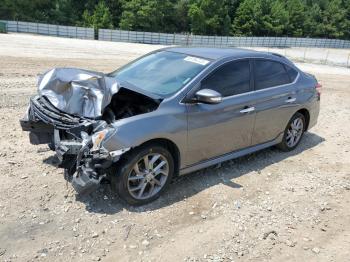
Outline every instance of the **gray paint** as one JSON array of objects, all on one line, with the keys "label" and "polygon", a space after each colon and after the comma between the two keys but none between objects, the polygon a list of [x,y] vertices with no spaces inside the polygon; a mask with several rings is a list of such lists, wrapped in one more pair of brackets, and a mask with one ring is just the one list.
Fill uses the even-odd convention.
[{"label": "gray paint", "polygon": [[[150,140],[160,138],[171,140],[178,148],[181,156],[180,170],[181,174],[189,172],[226,160],[262,149],[280,142],[285,128],[291,117],[300,109],[307,109],[310,115],[310,121],[309,128],[316,124],[319,111],[319,102],[315,88],[316,80],[299,70],[286,58],[267,53],[243,50],[237,50],[201,48],[170,48],[169,51],[185,53],[191,55],[203,57],[212,60],[209,66],[178,92],[172,96],[163,100],[158,109],[152,112],[116,121],[113,125],[117,130],[114,136],[105,141],[103,146],[110,151],[131,147],[136,147]],[[202,104],[190,104],[185,102],[187,98],[193,96],[198,89],[200,81],[216,68],[230,61],[248,58],[264,58],[288,64],[300,73],[293,83],[283,86],[275,87],[224,98],[221,103],[212,105]],[[252,112],[242,114],[240,111],[246,106],[253,106],[257,109]],[[286,102],[289,98],[293,98],[291,103]]]}]

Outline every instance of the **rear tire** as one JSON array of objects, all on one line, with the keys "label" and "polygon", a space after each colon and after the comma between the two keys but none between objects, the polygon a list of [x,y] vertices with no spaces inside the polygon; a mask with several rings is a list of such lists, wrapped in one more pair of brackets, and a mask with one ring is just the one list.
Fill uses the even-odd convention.
[{"label": "rear tire", "polygon": [[137,148],[125,154],[125,157],[116,163],[116,168],[113,169],[113,174],[111,174],[111,188],[125,201],[131,205],[143,205],[151,202],[158,198],[170,183],[174,173],[174,161],[173,157],[167,148],[158,144],[150,144]]},{"label": "rear tire", "polygon": [[298,145],[300,142],[305,131],[306,123],[305,118],[303,114],[296,112],[292,117],[288,123],[286,128],[285,129],[282,141],[281,143],[276,146],[281,150],[286,152],[294,150]]}]

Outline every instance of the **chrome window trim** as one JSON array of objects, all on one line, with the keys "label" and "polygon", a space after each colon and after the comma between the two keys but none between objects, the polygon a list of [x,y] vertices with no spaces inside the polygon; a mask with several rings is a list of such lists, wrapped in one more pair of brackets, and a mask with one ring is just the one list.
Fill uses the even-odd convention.
[{"label": "chrome window trim", "polygon": [[[293,82],[287,84],[276,86],[270,87],[263,89],[257,90],[253,90],[249,92],[228,96],[222,98],[223,101],[229,99],[242,96],[261,92],[266,90],[270,90],[287,86],[295,84],[298,80],[300,76],[300,72],[298,68],[293,68],[298,72],[297,76],[294,80]],[[204,76],[202,78],[199,82],[199,83],[215,70],[220,67],[223,66],[228,63],[247,59],[257,59],[268,60],[280,63],[285,65],[291,67],[290,65],[283,61],[278,61],[270,58],[258,57],[245,57],[243,58],[234,58],[225,62],[214,67]],[[186,105],[190,103],[183,102],[183,101],[189,92],[190,92],[198,85],[196,85],[192,88],[180,99],[179,104]],[[199,75],[198,75],[194,78],[177,93],[180,93],[184,90],[196,80]],[[176,94],[175,93],[174,97],[178,95]]]},{"label": "chrome window trim", "polygon": [[260,93],[267,90],[271,90],[284,87],[292,85],[296,83],[299,77],[299,71],[298,74],[294,81],[290,83],[282,85],[275,86],[266,88],[265,89],[255,90],[248,92],[240,94],[230,96],[226,97],[223,97],[223,101],[224,100],[227,98],[231,98],[239,96],[241,96],[254,93]]}]

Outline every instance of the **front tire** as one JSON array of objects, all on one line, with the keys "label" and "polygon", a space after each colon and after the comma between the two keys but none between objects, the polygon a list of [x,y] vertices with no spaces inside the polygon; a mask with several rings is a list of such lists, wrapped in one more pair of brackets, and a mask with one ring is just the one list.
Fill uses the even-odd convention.
[{"label": "front tire", "polygon": [[131,205],[142,205],[153,201],[159,197],[169,184],[174,174],[174,161],[173,157],[167,148],[157,144],[150,144],[133,150],[129,152],[118,162],[113,174],[111,174],[111,185],[113,190],[124,200]]},{"label": "front tire", "polygon": [[286,152],[294,150],[298,145],[300,142],[305,131],[306,122],[303,114],[296,112],[292,117],[288,123],[284,133],[283,139],[281,143],[277,145],[278,148]]}]

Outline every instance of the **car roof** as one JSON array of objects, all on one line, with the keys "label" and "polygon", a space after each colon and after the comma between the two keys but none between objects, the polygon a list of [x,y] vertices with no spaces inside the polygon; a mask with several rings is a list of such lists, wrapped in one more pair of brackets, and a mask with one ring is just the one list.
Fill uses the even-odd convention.
[{"label": "car roof", "polygon": [[238,58],[250,57],[275,58],[275,59],[280,55],[272,54],[274,53],[262,52],[253,50],[236,48],[218,48],[198,47],[173,47],[169,48],[166,48],[167,51],[176,52],[186,54],[191,56],[195,56],[212,60],[219,60],[223,58],[229,58],[227,57]]}]

